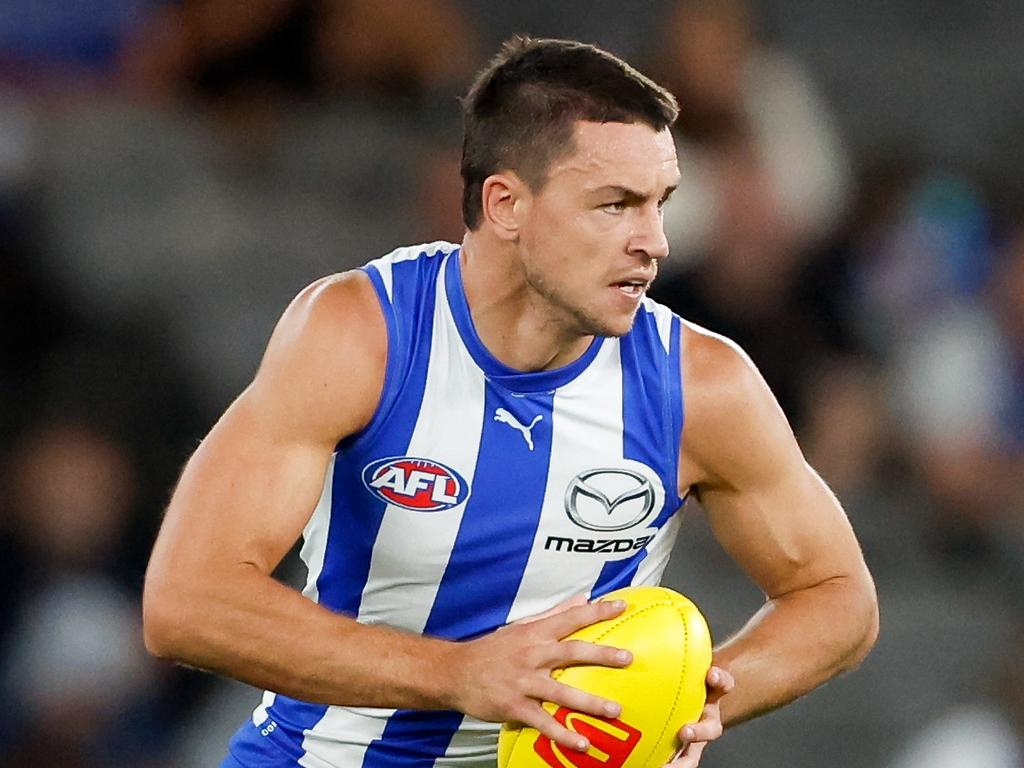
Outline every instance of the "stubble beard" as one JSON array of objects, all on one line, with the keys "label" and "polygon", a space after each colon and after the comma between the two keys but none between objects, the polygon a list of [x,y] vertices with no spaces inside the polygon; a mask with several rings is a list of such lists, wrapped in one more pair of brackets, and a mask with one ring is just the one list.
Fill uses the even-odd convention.
[{"label": "stubble beard", "polygon": [[621,337],[629,333],[634,323],[639,306],[630,316],[627,327],[623,328],[615,327],[607,319],[597,316],[591,311],[572,302],[540,275],[527,270],[526,277],[527,283],[544,299],[562,313],[566,319],[567,330],[572,334],[584,336]]}]

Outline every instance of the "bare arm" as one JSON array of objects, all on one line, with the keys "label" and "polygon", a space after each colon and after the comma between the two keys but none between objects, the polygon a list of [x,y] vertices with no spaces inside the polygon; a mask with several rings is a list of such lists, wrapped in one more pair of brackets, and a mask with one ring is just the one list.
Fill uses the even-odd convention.
[{"label": "bare arm", "polygon": [[687,329],[684,371],[687,411],[681,466],[681,483],[695,488],[718,540],[767,595],[767,602],[736,635],[715,650],[715,664],[733,675],[736,689],[721,700],[722,722],[732,725],[785,704],[858,663],[872,647],[878,630],[877,603],[873,583],[848,520],[834,495],[805,461],[782,412],[768,388],[750,361],[730,343],[702,331]]},{"label": "bare arm", "polygon": [[[311,701],[326,702],[368,690],[373,670],[352,669],[359,657],[341,659],[324,639],[335,638],[340,646],[353,628],[350,621],[316,605],[268,576],[300,534],[317,500],[335,440],[367,424],[381,389],[386,342],[382,316],[373,307],[367,281],[352,276],[327,279],[309,288],[293,302],[278,325],[255,380],[226,411],[188,463],[172,499],[150,561],[144,595],[145,640],[153,652]],[[391,654],[392,688],[402,688],[402,672],[412,670],[411,638],[376,628],[370,630]],[[329,350],[332,340],[351,350],[351,355]],[[403,698],[417,699],[423,692],[403,691]],[[342,678],[350,690],[337,689]]]},{"label": "bare arm", "polygon": [[362,429],[372,417],[382,390],[387,351],[386,326],[369,280],[361,272],[319,281],[299,295],[280,320],[254,381],[227,410],[187,464],[168,509],[147,570],[143,604],[146,643],[150,652],[311,702],[401,708],[454,708],[490,720],[516,719],[533,725],[561,743],[578,746],[578,739],[539,707],[542,698],[590,712],[607,714],[608,702],[558,684],[550,678],[550,669],[583,661],[619,666],[626,662],[605,647],[559,641],[577,628],[614,615],[622,609],[600,603],[579,606],[529,624],[511,626],[469,643],[453,643],[355,622],[353,618],[333,613],[274,580],[270,574],[300,535],[320,495],[328,462],[339,439]]}]

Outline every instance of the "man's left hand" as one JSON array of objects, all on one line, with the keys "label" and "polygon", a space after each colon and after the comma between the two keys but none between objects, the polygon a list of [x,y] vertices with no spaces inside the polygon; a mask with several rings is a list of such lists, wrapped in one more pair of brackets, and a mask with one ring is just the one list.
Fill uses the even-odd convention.
[{"label": "man's left hand", "polygon": [[706,675],[707,699],[698,722],[683,726],[679,733],[679,739],[683,746],[666,768],[697,768],[703,752],[708,743],[720,737],[723,732],[719,702],[721,698],[730,692],[736,683],[730,673],[721,668],[712,666]]}]

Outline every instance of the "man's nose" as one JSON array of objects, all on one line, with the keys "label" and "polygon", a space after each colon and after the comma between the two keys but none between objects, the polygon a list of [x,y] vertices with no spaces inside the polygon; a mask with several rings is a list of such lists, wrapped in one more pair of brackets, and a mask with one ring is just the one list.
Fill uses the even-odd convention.
[{"label": "man's nose", "polygon": [[669,255],[669,245],[664,228],[661,208],[653,206],[643,206],[638,224],[632,235],[630,246],[630,252],[642,253],[655,260],[662,260]]}]

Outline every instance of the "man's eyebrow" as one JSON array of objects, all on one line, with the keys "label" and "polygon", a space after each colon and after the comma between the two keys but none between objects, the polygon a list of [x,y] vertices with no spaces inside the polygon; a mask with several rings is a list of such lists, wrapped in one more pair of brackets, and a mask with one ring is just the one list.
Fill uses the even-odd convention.
[{"label": "man's eyebrow", "polygon": [[[605,185],[594,190],[593,194],[612,193],[621,197],[627,202],[641,202],[648,199],[649,195],[640,191],[619,185]],[[678,184],[668,186],[660,198],[662,202],[668,199],[678,187]]]},{"label": "man's eyebrow", "polygon": [[609,193],[613,193],[618,196],[622,197],[625,201],[632,202],[638,202],[647,199],[648,195],[639,191],[619,185],[605,185],[594,190],[594,194]]}]

